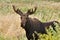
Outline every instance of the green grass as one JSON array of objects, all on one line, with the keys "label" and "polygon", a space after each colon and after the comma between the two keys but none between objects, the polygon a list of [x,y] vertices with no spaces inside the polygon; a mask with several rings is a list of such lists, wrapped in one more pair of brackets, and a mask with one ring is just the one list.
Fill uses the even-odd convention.
[{"label": "green grass", "polygon": [[[26,40],[27,39],[25,33],[22,32],[25,32],[21,30],[21,28],[17,31],[22,31],[18,33],[20,34],[19,38],[18,39],[16,35],[12,36],[14,35],[10,36],[12,35],[9,36],[7,33],[7,36],[5,36],[7,32],[6,33],[8,27],[8,30],[11,26],[12,27],[11,30],[13,30],[9,32],[17,33],[15,31],[17,30],[18,24],[20,28],[19,14],[18,16],[13,10],[12,5],[13,5],[17,6],[15,7],[18,8],[23,12],[27,12],[28,9],[33,8],[35,7],[33,6],[37,6],[37,10],[35,14],[31,15],[31,17],[35,17],[41,21],[44,22],[55,20],[59,22],[60,22],[60,3],[59,5],[60,1],[59,3],[60,0],[0,0],[0,27],[3,27],[1,28],[0,28],[0,32],[3,32],[1,34],[3,35],[0,35],[0,40],[19,40],[17,39],[22,40]],[[46,35],[44,34],[45,35],[39,34],[40,35],[40,39],[43,40],[60,40],[60,28],[56,23],[56,27],[57,33],[52,30],[52,28],[51,28],[48,30],[47,31],[49,35]],[[53,36],[50,34],[55,34]],[[53,3],[53,1],[54,1],[54,2]],[[15,29],[14,30],[14,28],[15,28]],[[50,31],[50,29],[51,29],[51,30]],[[52,31],[52,32],[51,33],[51,31]],[[4,35],[4,33],[5,33],[5,34]]]}]

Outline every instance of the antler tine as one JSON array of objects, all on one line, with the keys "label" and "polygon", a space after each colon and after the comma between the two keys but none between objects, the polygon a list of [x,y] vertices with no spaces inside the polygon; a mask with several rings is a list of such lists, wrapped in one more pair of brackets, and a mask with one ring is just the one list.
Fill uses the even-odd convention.
[{"label": "antler tine", "polygon": [[35,12],[37,8],[38,7],[33,7],[36,9],[32,10],[34,9],[29,9],[27,13],[27,14],[31,15],[30,14],[36,13]]},{"label": "antler tine", "polygon": [[37,7],[33,7],[36,9],[33,10],[32,8],[30,12],[33,13],[36,11]]},{"label": "antler tine", "polygon": [[23,14],[21,10],[17,9],[17,13],[22,13]]},{"label": "antler tine", "polygon": [[18,9],[20,8],[16,9],[14,5],[12,5],[14,10],[17,14],[22,15],[23,14],[21,10]]},{"label": "antler tine", "polygon": [[37,7],[35,5],[34,9],[35,7],[34,13],[36,11]]},{"label": "antler tine", "polygon": [[14,5],[12,5],[13,8],[15,12],[17,11]]}]

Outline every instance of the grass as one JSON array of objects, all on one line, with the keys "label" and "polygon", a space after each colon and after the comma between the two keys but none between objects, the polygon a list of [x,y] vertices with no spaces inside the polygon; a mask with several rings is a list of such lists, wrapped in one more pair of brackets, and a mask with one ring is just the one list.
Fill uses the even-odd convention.
[{"label": "grass", "polygon": [[[42,0],[0,0],[0,34],[2,35],[0,36],[0,40],[18,40],[19,39],[19,40],[26,40],[27,39],[25,33],[24,29],[20,27],[21,24],[20,23],[21,23],[20,16],[13,11],[13,9],[12,9],[12,5],[15,5],[16,7],[22,10],[23,12],[27,12],[28,9],[30,9],[30,8],[34,8],[34,6],[37,6],[38,7],[36,13],[30,16],[29,16],[34,18],[34,17],[40,20],[40,21],[42,21],[42,22],[47,22],[48,21],[56,20],[56,21],[60,22],[60,2],[56,2],[57,0],[54,0],[52,1],[52,0],[49,1],[48,0],[43,0],[43,1]],[[52,29],[52,28],[50,28],[51,30],[47,30],[47,31],[49,35],[46,35],[44,34],[44,35],[40,35],[40,38],[41,40],[60,40],[60,29],[59,26],[56,24],[56,29],[59,32],[55,33]],[[55,34],[53,36],[51,36],[51,31],[52,31],[52,34]],[[59,1],[59,0],[58,0]]]}]

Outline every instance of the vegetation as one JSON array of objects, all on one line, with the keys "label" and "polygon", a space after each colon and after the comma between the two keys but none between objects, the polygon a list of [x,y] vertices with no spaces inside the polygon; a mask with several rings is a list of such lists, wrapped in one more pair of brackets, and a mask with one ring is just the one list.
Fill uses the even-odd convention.
[{"label": "vegetation", "polygon": [[[35,17],[41,21],[44,22],[55,20],[59,22],[60,22],[60,1],[59,3],[60,0],[0,0],[0,40],[26,40],[27,39],[25,33],[24,28],[23,30],[20,26],[20,16],[13,11],[12,6],[12,5],[16,5],[16,7],[20,9],[24,12],[27,12],[28,9],[33,8],[35,7],[33,6],[37,6],[38,8],[35,14],[34,14],[29,17],[33,17],[34,18]],[[55,23],[56,25],[57,34],[56,32],[51,29],[53,28],[47,29],[48,35],[47,35],[43,34],[45,35],[39,34],[40,39],[43,40],[60,40],[60,26],[59,28],[58,24]],[[53,34],[53,35],[52,36],[52,34]]]}]

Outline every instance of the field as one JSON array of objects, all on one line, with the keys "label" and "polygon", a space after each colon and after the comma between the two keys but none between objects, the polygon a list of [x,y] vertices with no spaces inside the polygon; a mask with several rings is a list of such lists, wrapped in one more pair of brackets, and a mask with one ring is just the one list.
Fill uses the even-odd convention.
[{"label": "field", "polygon": [[[19,8],[22,12],[26,13],[24,12],[27,12],[28,9],[33,8],[33,10],[36,5],[37,7],[37,12],[36,10],[35,14],[29,16],[32,18],[36,18],[43,22],[47,22],[55,20],[59,22],[60,22],[60,1],[58,0],[0,0],[0,40],[27,40],[25,33],[25,30],[22,28],[21,28],[20,24],[21,26],[20,22],[21,24],[20,16],[14,12],[13,7],[12,9],[12,5],[14,5],[17,7],[15,8]],[[38,40],[42,39],[40,40],[60,40],[60,28],[57,23],[56,26],[57,33],[54,31],[53,30],[51,27],[48,31],[47,29],[47,31],[49,35],[48,35],[43,34],[45,35],[40,34],[42,35],[38,34],[40,35],[40,39]],[[53,35],[54,36],[51,35],[52,33]],[[52,31],[52,32],[51,33],[51,31]]]}]

